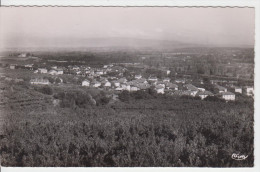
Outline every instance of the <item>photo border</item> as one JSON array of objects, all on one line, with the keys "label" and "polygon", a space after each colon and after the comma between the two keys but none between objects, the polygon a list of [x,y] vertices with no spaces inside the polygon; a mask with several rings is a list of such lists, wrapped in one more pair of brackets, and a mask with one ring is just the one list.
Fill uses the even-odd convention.
[{"label": "photo border", "polygon": [[2,7],[60,7],[168,7],[191,8],[205,8],[209,7],[218,8],[243,8],[248,7],[255,8],[255,70],[254,86],[255,90],[254,115],[254,129],[255,133],[254,138],[254,161],[254,167],[250,168],[233,168],[235,167],[222,168],[190,167],[192,168],[182,167],[115,167],[110,168],[106,167],[70,167],[66,168],[62,167],[23,167],[19,168],[15,167],[0,167],[0,171],[6,172],[13,171],[35,171],[33,170],[42,171],[69,171],[73,170],[80,171],[86,170],[91,171],[97,171],[97,172],[105,170],[110,171],[134,171],[138,170],[145,171],[170,171],[174,170],[181,171],[218,171],[222,170],[227,171],[242,171],[240,172],[249,171],[260,171],[260,153],[259,149],[260,141],[260,136],[258,131],[260,130],[260,118],[258,114],[260,114],[260,94],[258,90],[260,87],[260,58],[258,58],[260,50],[259,41],[259,34],[260,30],[259,26],[260,16],[260,0],[0,0],[0,11]]}]

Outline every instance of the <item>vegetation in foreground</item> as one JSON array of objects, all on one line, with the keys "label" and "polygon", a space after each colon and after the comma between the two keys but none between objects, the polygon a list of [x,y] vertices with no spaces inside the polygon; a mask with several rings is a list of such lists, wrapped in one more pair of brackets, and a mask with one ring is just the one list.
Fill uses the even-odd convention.
[{"label": "vegetation in foreground", "polygon": [[[93,93],[88,90],[76,92],[70,89],[70,95],[62,95],[63,90],[51,89],[32,88],[19,85],[7,88],[5,97],[10,101],[7,105],[1,107],[1,113],[6,113],[5,135],[1,136],[0,142],[1,166],[8,166],[103,166],[135,167],[139,166],[182,167],[252,167],[254,160],[254,134],[253,125],[254,121],[253,98],[238,96],[238,101],[228,103],[221,101],[192,99],[188,97],[170,97],[162,95],[158,95],[153,92],[140,92],[133,94],[121,93],[118,101],[111,104],[111,98],[102,98],[102,93]],[[249,157],[243,161],[237,161],[230,158],[233,153],[245,154]],[[54,105],[52,100],[58,100],[59,104]]]}]

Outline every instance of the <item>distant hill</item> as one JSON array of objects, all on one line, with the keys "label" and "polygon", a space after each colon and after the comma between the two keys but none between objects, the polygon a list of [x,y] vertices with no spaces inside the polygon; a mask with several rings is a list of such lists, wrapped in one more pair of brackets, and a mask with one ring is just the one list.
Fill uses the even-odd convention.
[{"label": "distant hill", "polygon": [[55,39],[48,40],[44,39],[32,39],[28,38],[22,45],[17,45],[16,43],[8,42],[8,47],[3,50],[12,50],[23,51],[21,50],[31,51],[38,50],[42,51],[57,50],[55,49],[62,50],[85,50],[89,48],[94,49],[92,48],[101,49],[99,48],[108,49],[127,49],[129,50],[134,49],[138,49],[167,50],[171,50],[180,48],[199,47],[235,47],[250,48],[254,47],[251,45],[222,45],[198,44],[186,43],[185,41],[181,42],[172,40],[165,40],[149,39],[127,38],[110,37],[108,38],[75,38],[71,39],[67,38]]}]

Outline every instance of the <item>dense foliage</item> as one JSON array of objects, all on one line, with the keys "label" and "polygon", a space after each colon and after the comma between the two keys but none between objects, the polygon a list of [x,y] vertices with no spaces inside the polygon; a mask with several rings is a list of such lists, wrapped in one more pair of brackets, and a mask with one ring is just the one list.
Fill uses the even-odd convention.
[{"label": "dense foliage", "polygon": [[[104,93],[80,92],[71,91],[64,94],[55,88],[53,95],[46,95],[33,90],[27,91],[19,86],[15,86],[9,94],[10,99],[21,94],[38,97],[40,102],[34,105],[31,103],[22,105],[17,102],[10,103],[1,110],[7,114],[4,133],[0,140],[1,144],[0,150],[2,166],[129,166],[182,166],[225,167],[253,167],[254,155],[254,133],[253,126],[254,122],[253,99],[246,97],[242,97],[236,102],[209,101],[195,99],[158,95],[153,92],[138,92],[131,94],[124,92],[118,96],[121,101],[110,104],[105,100],[99,101],[104,97]],[[249,157],[243,161],[236,161],[230,158],[233,153],[245,154]],[[58,106],[53,106],[52,99],[61,101]],[[101,102],[98,104],[90,103],[91,99]]]}]

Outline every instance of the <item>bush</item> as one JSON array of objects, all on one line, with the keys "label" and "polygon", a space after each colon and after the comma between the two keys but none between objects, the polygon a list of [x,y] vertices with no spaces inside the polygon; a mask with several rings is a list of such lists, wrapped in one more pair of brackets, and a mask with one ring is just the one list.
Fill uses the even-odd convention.
[{"label": "bush", "polygon": [[125,90],[123,91],[118,95],[119,97],[118,96],[119,100],[121,100],[123,102],[128,102],[130,99],[131,98],[130,93],[131,92]]},{"label": "bush", "polygon": [[207,101],[220,102],[225,102],[225,100],[217,97],[215,96],[208,96],[203,100]]},{"label": "bush", "polygon": [[53,93],[53,89],[49,86],[46,85],[42,87],[34,87],[34,89],[44,94],[48,95],[52,95]]}]

